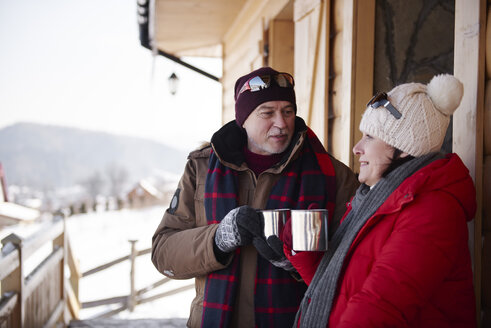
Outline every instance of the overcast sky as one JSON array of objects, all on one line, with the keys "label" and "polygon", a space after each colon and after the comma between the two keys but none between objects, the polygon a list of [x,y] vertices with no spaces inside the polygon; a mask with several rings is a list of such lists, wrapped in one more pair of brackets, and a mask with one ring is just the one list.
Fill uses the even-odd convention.
[{"label": "overcast sky", "polygon": [[[185,150],[190,150],[198,146],[201,141],[208,140],[213,132],[221,126],[221,88],[220,84],[162,57],[153,58],[150,51],[139,45],[136,11],[136,0],[0,0],[0,128],[22,121],[68,126],[147,138]],[[221,62],[215,59],[184,59],[217,76],[221,75]],[[180,79],[179,92],[173,96],[168,92],[167,79],[174,71]]]}]

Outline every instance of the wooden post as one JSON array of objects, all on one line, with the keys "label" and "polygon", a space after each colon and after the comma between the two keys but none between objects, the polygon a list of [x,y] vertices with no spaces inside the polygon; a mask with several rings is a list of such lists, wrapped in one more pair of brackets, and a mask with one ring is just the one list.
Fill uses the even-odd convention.
[{"label": "wooden post", "polygon": [[459,155],[469,170],[475,182],[477,199],[477,211],[474,221],[469,225],[470,231],[469,235],[471,252],[473,262],[478,324],[480,327],[481,315],[481,278],[482,229],[483,151],[483,133],[485,52],[486,0],[455,0],[455,9],[454,74],[464,85],[464,93],[462,101],[453,118],[453,151]]},{"label": "wooden post", "polygon": [[[66,308],[65,281],[65,267],[67,252],[67,242],[65,236],[66,226],[64,218],[63,221],[63,230],[61,234],[52,241],[52,248],[54,252],[57,248],[61,248],[63,251],[63,256],[60,262],[59,267],[60,280],[59,283],[60,293],[59,298],[63,303],[63,307]],[[68,322],[68,318],[65,315],[65,311],[62,311],[58,319],[59,323],[61,321],[65,326]]]},{"label": "wooden post", "polygon": [[131,265],[130,272],[130,293],[128,301],[128,308],[130,312],[133,312],[134,308],[136,304],[136,298],[135,277],[135,260],[137,256],[136,244],[137,240],[128,240],[131,244],[130,265]]},{"label": "wooden post", "polygon": [[355,162],[352,148],[361,137],[359,130],[359,123],[367,102],[372,96],[373,90],[375,20],[375,0],[351,0],[343,2],[343,48],[342,52],[343,58],[334,58],[342,61],[342,108],[341,127],[334,133],[340,133],[336,144],[338,159],[358,172],[359,164]]},{"label": "wooden post", "polygon": [[78,301],[79,297],[79,284],[81,276],[78,260],[74,258],[73,250],[72,250],[69,238],[66,238],[67,246],[67,250],[66,248],[67,255],[66,259],[68,263],[69,269],[70,267],[70,275],[69,280],[75,296]]},{"label": "wooden post", "polygon": [[25,311],[24,292],[23,294],[24,286],[23,257],[22,256],[22,239],[15,234],[10,234],[1,241],[3,247],[10,243],[18,249],[19,255],[19,261],[17,269],[16,269],[1,282],[2,293],[9,291],[18,293],[16,309],[13,312],[11,325],[14,327],[23,327],[25,319]]}]

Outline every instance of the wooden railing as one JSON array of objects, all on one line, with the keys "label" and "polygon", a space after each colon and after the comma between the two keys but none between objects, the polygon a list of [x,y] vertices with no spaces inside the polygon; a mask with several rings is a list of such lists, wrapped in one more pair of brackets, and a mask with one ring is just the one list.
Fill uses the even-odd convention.
[{"label": "wooden railing", "polygon": [[[77,263],[74,259],[65,232],[65,223],[63,219],[59,218],[44,227],[34,235],[26,239],[21,238],[15,234],[11,234],[2,240],[2,250],[0,256],[0,327],[51,327],[61,324],[65,327],[71,318],[78,318],[80,306],[78,299],[78,283],[80,276]],[[30,273],[26,272],[26,264],[27,260],[39,260],[37,265]],[[47,255],[37,259],[37,251],[47,245],[51,248]],[[65,271],[68,266],[70,273],[70,278],[66,282]]]},{"label": "wooden railing", "polygon": [[[66,234],[64,219],[59,218],[43,227],[31,237],[24,239],[15,234],[10,234],[1,241],[3,246],[0,255],[0,327],[42,327],[67,326],[71,319],[79,319],[79,313],[82,308],[89,308],[111,304],[121,304],[117,308],[101,314],[91,319],[111,316],[127,309],[133,311],[135,306],[179,293],[194,288],[194,283],[156,294],[148,295],[150,291],[172,280],[168,278],[164,278],[139,290],[135,289],[135,267],[136,257],[151,253],[151,248],[138,251],[135,246],[136,240],[130,240],[131,248],[130,254],[104,264],[81,274],[78,263],[74,258],[69,241]],[[131,286],[129,295],[120,296],[80,303],[79,298],[79,287],[80,279],[102,271],[127,260],[130,260],[130,280]],[[27,268],[26,263],[31,257],[40,261],[30,273],[26,272]],[[45,246],[49,246],[50,250],[49,254],[40,258],[36,252]],[[65,268],[69,268],[69,278],[66,278]]]},{"label": "wooden railing", "polygon": [[120,304],[117,308],[98,315],[91,319],[94,319],[113,316],[114,315],[125,310],[133,311],[136,306],[142,304],[150,302],[158,299],[176,294],[194,288],[194,283],[180,287],[167,291],[149,296],[147,294],[156,288],[163,285],[173,280],[166,277],[139,290],[136,290],[135,285],[135,263],[138,256],[149,254],[151,252],[151,248],[144,249],[138,251],[136,248],[136,240],[130,240],[131,248],[130,254],[116,259],[96,267],[87,271],[82,274],[82,278],[100,272],[125,261],[130,260],[130,291],[129,295],[118,296],[109,298],[81,303],[81,307],[84,309],[113,304]]}]

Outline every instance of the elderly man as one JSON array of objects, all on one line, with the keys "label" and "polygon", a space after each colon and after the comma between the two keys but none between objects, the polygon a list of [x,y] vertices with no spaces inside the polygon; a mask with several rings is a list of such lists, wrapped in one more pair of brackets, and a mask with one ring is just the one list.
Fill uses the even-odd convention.
[{"label": "elderly man", "polygon": [[331,228],[335,228],[346,209],[345,205],[358,187],[357,179],[350,169],[327,153],[315,135],[297,115],[293,77],[287,73],[280,73],[269,67],[263,67],[239,78],[235,85],[235,120],[226,124],[213,135],[210,144],[190,153],[186,167],[170,205],[153,237],[152,261],[161,273],[173,279],[195,278],[196,293],[188,322],[188,327],[291,327],[307,285],[297,279],[293,267],[283,254],[270,247],[261,237],[261,224],[257,209],[289,208],[294,209],[329,208]]}]

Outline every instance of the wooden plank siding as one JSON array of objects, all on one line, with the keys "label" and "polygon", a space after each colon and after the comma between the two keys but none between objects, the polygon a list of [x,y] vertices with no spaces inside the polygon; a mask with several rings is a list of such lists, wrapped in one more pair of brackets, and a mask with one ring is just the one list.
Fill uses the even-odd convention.
[{"label": "wooden plank siding", "polygon": [[293,74],[294,60],[294,24],[292,20],[278,19],[274,19],[270,25],[268,38],[269,54],[269,65],[275,69],[282,72],[288,72]]},{"label": "wooden plank siding", "polygon": [[455,8],[454,75],[464,83],[465,89],[464,95],[459,108],[453,116],[453,151],[459,155],[468,168],[475,183],[477,198],[477,212],[474,220],[470,225],[470,241],[474,270],[474,282],[476,294],[477,316],[479,323],[481,318],[482,280],[482,224],[483,166],[484,162],[483,153],[483,129],[484,107],[485,45],[486,0],[469,1],[465,0],[455,0]]},{"label": "wooden plank siding", "polygon": [[263,64],[265,37],[264,31],[269,28],[269,24],[281,11],[290,2],[287,0],[274,0],[270,1],[254,0],[249,0],[244,6],[236,18],[234,23],[224,36],[223,45],[223,73],[222,82],[223,86],[222,101],[223,106],[222,119],[223,124],[234,119],[235,115],[234,86],[237,78],[249,72],[262,66]]},{"label": "wooden plank siding", "polygon": [[336,57],[334,57],[334,71],[335,87],[332,93],[336,95],[333,102],[332,132],[329,134],[332,138],[332,152],[334,156],[356,170],[352,148],[362,135],[358,129],[359,123],[367,101],[371,98],[373,91],[375,9],[375,0],[359,0],[343,1],[337,0],[334,12],[338,12],[342,20],[335,20],[335,44],[338,48],[334,50]]},{"label": "wooden plank siding", "polygon": [[358,126],[366,102],[371,96],[373,92],[373,53],[375,1],[318,1],[295,1],[295,77],[297,81],[297,103],[299,107],[298,115],[304,118],[309,126],[314,130],[325,147],[337,158],[353,168],[354,164],[351,150],[359,135]]},{"label": "wooden plank siding", "polygon": [[332,98],[328,100],[329,106],[325,118],[328,122],[329,129],[327,135],[328,142],[324,145],[334,156],[356,171],[358,167],[354,160],[352,149],[361,136],[358,129],[359,123],[367,101],[372,96],[373,90],[374,48],[375,0],[363,1],[352,0],[348,1],[333,0],[331,6],[330,24],[331,28],[330,35],[330,47],[329,52],[333,59],[329,64],[328,83],[332,84],[328,89],[326,93]]},{"label": "wooden plank siding", "polygon": [[487,5],[485,53],[485,84],[484,107],[483,136],[484,142],[483,151],[483,177],[482,202],[483,206],[482,215],[482,234],[483,238],[481,280],[481,308],[483,319],[481,326],[486,327],[491,326],[491,232],[491,0],[488,0]]},{"label": "wooden plank siding", "polygon": [[327,17],[330,1],[295,1],[294,6],[295,36],[295,69],[297,105],[297,115],[303,118],[309,127],[316,133],[320,140],[325,145],[327,142],[327,122],[326,117],[327,101],[326,84],[327,86],[326,59],[328,54],[327,49],[326,37],[327,33]]}]

